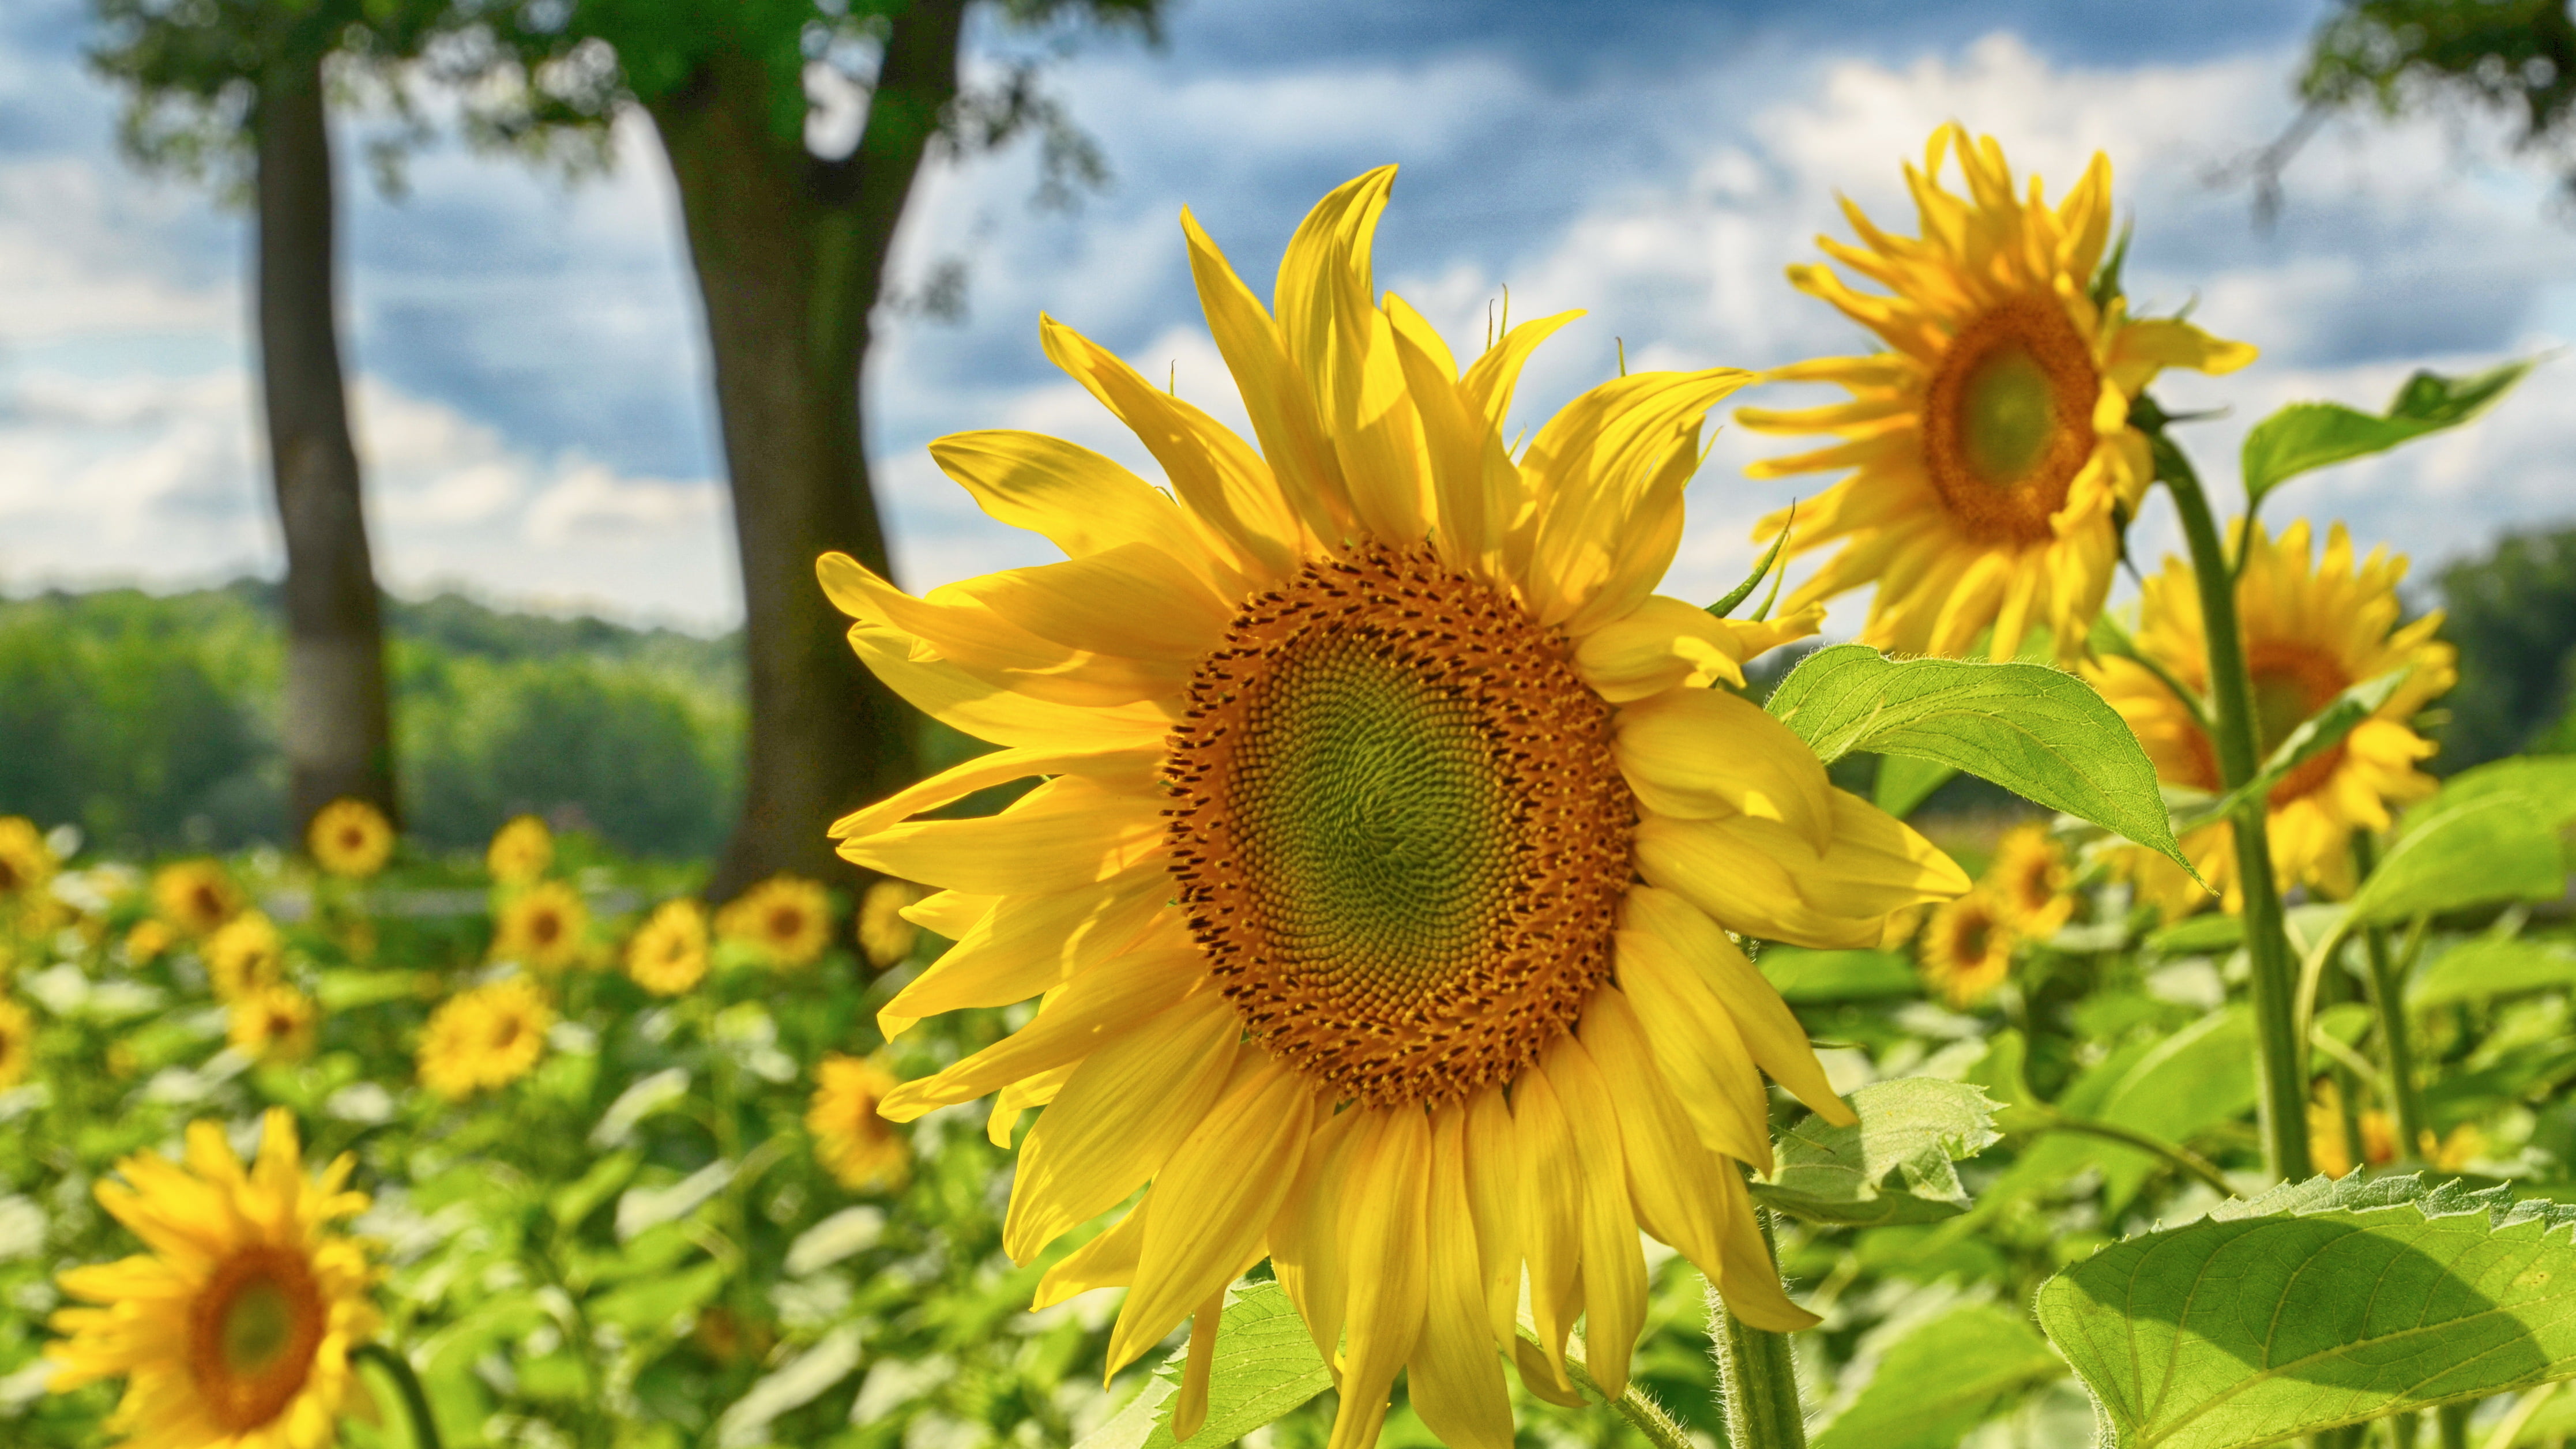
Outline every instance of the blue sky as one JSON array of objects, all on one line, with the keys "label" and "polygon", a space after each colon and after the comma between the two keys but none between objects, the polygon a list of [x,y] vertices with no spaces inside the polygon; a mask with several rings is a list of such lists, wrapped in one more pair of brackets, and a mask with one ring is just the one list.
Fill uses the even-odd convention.
[{"label": "blue sky", "polygon": [[[965,321],[887,317],[869,376],[871,445],[908,585],[1046,557],[1045,545],[990,524],[929,466],[922,444],[956,428],[1020,425],[1066,434],[1150,472],[1149,460],[1037,352],[1041,310],[1090,334],[1225,418],[1241,414],[1195,315],[1175,217],[1189,205],[1261,292],[1302,211],[1335,182],[1387,160],[1405,167],[1378,246],[1379,278],[1470,347],[1506,285],[1517,316],[1582,306],[1592,314],[1543,350],[1521,398],[1532,419],[1611,372],[1620,339],[1632,366],[1763,365],[1854,349],[1856,330],[1780,280],[1838,221],[1836,191],[1902,224],[1900,164],[1944,118],[1990,133],[2055,188],[2105,148],[2138,231],[2131,294],[2262,346],[2264,361],[2235,379],[2164,386],[2170,405],[2233,404],[2231,418],[2205,426],[2205,469],[2220,476],[2246,421],[2295,396],[2380,404],[2414,365],[2467,368],[2576,337],[2576,232],[2547,208],[2547,186],[2476,123],[2332,126],[2297,163],[2280,225],[2258,233],[2242,192],[2213,189],[2206,176],[2284,124],[2298,43],[2322,9],[2310,3],[1693,4],[1195,3],[1175,10],[1164,47],[1101,40],[1056,69],[1054,85],[1106,153],[1116,180],[1072,214],[1033,209],[1033,158],[1009,152],[929,176],[899,242],[898,285],[955,256],[971,271]],[[389,200],[347,165],[345,306],[381,573],[404,593],[458,584],[491,599],[722,628],[739,612],[697,320],[668,185],[648,127],[627,125],[612,175],[575,184],[442,143],[411,159],[406,196]],[[279,566],[245,373],[242,223],[188,183],[138,174],[113,148],[117,98],[80,65],[87,20],[79,0],[34,0],[0,17],[0,591],[117,580],[170,588]],[[2295,485],[2280,507],[2349,518],[2362,542],[2391,541],[2428,564],[2484,548],[2502,528],[2576,521],[2576,360],[2554,363],[2478,430]],[[1776,448],[1729,430],[1701,475],[1674,592],[1716,593],[1746,567],[1745,527],[1789,490],[1742,479],[1741,464]],[[2137,547],[2152,555],[2172,537],[2160,511],[2143,520]]]}]

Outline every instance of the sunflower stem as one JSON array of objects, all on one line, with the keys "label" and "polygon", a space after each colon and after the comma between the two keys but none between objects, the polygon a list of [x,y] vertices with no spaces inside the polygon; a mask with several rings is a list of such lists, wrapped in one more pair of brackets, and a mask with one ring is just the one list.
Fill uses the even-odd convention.
[{"label": "sunflower stem", "polygon": [[1610,1396],[1592,1375],[1578,1345],[1570,1342],[1564,1348],[1563,1361],[1568,1377],[1580,1390],[1603,1402],[1658,1449],[1697,1449],[1686,1429],[1658,1404],[1651,1399],[1633,1379],[1619,1396]]},{"label": "sunflower stem", "polygon": [[[2414,1055],[2405,1003],[2402,974],[2390,953],[2384,927],[2368,926],[2364,938],[2369,967],[2369,996],[2376,1015],[2389,1084],[2390,1108],[2398,1129],[2401,1156],[2422,1155],[2427,1125],[2421,1091],[2415,1076]],[[2358,830],[2351,839],[2358,879],[2366,879],[2376,866],[2376,843],[2367,830]]]},{"label": "sunflower stem", "polygon": [[358,1345],[350,1351],[353,1358],[376,1363],[393,1379],[402,1398],[412,1429],[412,1442],[416,1449],[441,1449],[441,1442],[433,1413],[420,1380],[407,1359],[383,1345],[371,1342]]},{"label": "sunflower stem", "polygon": [[[2293,1018],[2296,959],[2286,934],[2282,901],[2272,870],[2264,799],[2247,800],[2231,817],[2257,1036],[2261,1124],[2268,1167],[2275,1177],[2301,1181],[2312,1173],[2306,1119],[2305,1074]],[[2202,485],[2183,452],[2162,432],[2162,416],[2150,403],[2140,409],[2140,424],[2151,436],[2158,476],[2174,499],[2191,556],[2206,638],[2215,745],[2225,794],[2255,778],[2262,764],[2253,694],[2235,598],[2235,574]]]},{"label": "sunflower stem", "polygon": [[[1721,1406],[1731,1449],[1803,1449],[1807,1442],[1789,1335],[1752,1328],[1733,1315],[1713,1281],[1707,1292],[1711,1334],[1716,1339],[1722,1392]],[[1776,1271],[1776,1250],[1769,1211],[1756,1208],[1765,1250]]]}]

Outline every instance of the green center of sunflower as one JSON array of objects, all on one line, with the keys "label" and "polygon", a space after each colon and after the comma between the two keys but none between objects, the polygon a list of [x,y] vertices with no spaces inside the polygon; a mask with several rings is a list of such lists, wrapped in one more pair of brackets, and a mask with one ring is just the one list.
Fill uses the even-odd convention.
[{"label": "green center of sunflower", "polygon": [[327,1308],[307,1260],[298,1252],[282,1247],[262,1245],[243,1248],[219,1265],[189,1307],[189,1366],[202,1408],[220,1429],[236,1434],[268,1423],[284,1411],[304,1385],[324,1332]]},{"label": "green center of sunflower", "polygon": [[2047,374],[2024,346],[2016,342],[1998,346],[1972,367],[1965,382],[1962,431],[1968,465],[1981,478],[2000,485],[2015,482],[2027,475],[2043,455],[2052,429],[2054,392]]},{"label": "green center of sunflower", "polygon": [[221,1327],[221,1348],[226,1366],[237,1372],[253,1373],[268,1365],[286,1348],[292,1337],[293,1313],[286,1294],[273,1279],[262,1277],[245,1284],[236,1292],[224,1314]]},{"label": "green center of sunflower", "polygon": [[2092,455],[2096,442],[2091,420],[2101,381],[2090,347],[2060,301],[2036,294],[2003,299],[1959,328],[1934,365],[1920,418],[1926,472],[1956,525],[1981,542],[2024,545],[2042,542],[2053,536],[2051,517],[2065,505],[2072,481]]},{"label": "green center of sunflower", "polygon": [[1568,667],[1566,644],[1488,584],[1447,570],[1430,551],[1362,547],[1346,560],[1311,562],[1293,582],[1248,602],[1222,646],[1201,660],[1167,762],[1172,870],[1193,931],[1253,1036],[1345,1097],[1378,1106],[1447,1099],[1512,1076],[1572,1026],[1584,1000],[1609,977],[1609,938],[1628,883],[1636,804],[1611,754],[1610,709]]}]

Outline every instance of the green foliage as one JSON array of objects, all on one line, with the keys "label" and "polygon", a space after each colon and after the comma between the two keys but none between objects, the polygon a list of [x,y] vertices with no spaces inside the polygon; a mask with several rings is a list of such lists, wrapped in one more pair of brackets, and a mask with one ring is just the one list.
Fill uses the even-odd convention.
[{"label": "green foliage", "polygon": [[2503,996],[2576,987],[2576,950],[2563,941],[2487,938],[2461,942],[2433,958],[2406,986],[2406,1001],[2410,1010],[2422,1011]]},{"label": "green foliage", "polygon": [[1952,1449],[1966,1434],[2033,1387],[2063,1377],[2067,1368],[2021,1313],[1990,1303],[1965,1303],[1922,1322],[1886,1350],[1856,1399],[1810,1441],[1812,1449]]},{"label": "green foliage", "polygon": [[1882,810],[1900,819],[1910,816],[1937,790],[1958,774],[1956,767],[1920,758],[1900,755],[1887,755],[1881,759],[1873,789],[1873,802]]},{"label": "green foliage", "polygon": [[2367,104],[2390,116],[2448,94],[2515,117],[2523,145],[2537,145],[2563,133],[2576,98],[2576,20],[2563,0],[2347,0],[2317,33],[2298,88],[2312,107],[2345,108]]},{"label": "green foliage", "polygon": [[1762,950],[1757,961],[1762,974],[1786,1000],[1796,1003],[1830,1002],[1892,996],[1912,996],[1919,992],[1921,982],[1910,961],[1897,953],[1873,950],[1820,950],[1772,945]]},{"label": "green foliage", "polygon": [[2425,371],[2415,372],[2400,389],[2383,415],[2373,416],[2334,402],[2291,403],[2255,424],[2242,444],[2241,467],[2250,507],[2258,507],[2271,490],[2296,475],[2344,461],[2383,452],[2414,439],[2471,421],[2509,391],[2535,364],[2527,359],[2463,378],[2451,378]]},{"label": "green foliage", "polygon": [[[1207,1418],[1192,1440],[1212,1446],[1228,1445],[1254,1429],[1270,1423],[1331,1387],[1332,1377],[1286,1292],[1273,1281],[1240,1283],[1228,1291],[1210,1374]],[[1083,1439],[1077,1449],[1174,1449],[1170,1422],[1187,1353],[1185,1343],[1120,1412]]]},{"label": "green foliage", "polygon": [[[1813,1117],[1783,1132],[1775,1146],[1775,1171],[1752,1187],[1762,1204],[1811,1222],[1852,1225],[1932,1222],[1964,1212],[1968,1197],[1953,1163],[1973,1156],[2000,1139],[1993,1125],[1994,1105],[1976,1085],[1930,1078],[1905,1078],[1866,1085],[1846,1098],[1858,1122],[1840,1127]],[[1891,1173],[1902,1180],[1902,1187],[1886,1185]]]},{"label": "green foliage", "polygon": [[1954,767],[2004,786],[2038,804],[2076,816],[2158,850],[2191,871],[2173,840],[2153,767],[2120,716],[2084,681],[2041,665],[1933,659],[1892,660],[1863,645],[1824,648],[1807,657],[1773,692],[1765,706],[1829,762],[1860,749]]},{"label": "green foliage", "polygon": [[2410,1177],[2317,1179],[2213,1210],[2203,1222],[2125,1240],[2064,1271],[2041,1289],[2035,1307],[2041,1325],[2097,1399],[2115,1449],[2235,1449],[2425,1406],[2515,1389],[2576,1374],[2576,1323],[2562,1311],[2569,1274],[2576,1273],[2576,1211],[2546,1202],[2515,1202],[2503,1188],[2475,1193]]},{"label": "green foliage", "polygon": [[2541,741],[2554,722],[2573,715],[2571,686],[2576,686],[2576,529],[2506,536],[2488,557],[2451,564],[2437,578],[2445,615],[2440,634],[2458,649],[2458,683],[2443,702],[2450,716],[2440,732],[2442,751],[2430,764],[2441,771],[2459,770],[2536,747],[2576,753],[2576,733],[2543,747]]},{"label": "green foliage", "polygon": [[2498,791],[2462,798],[2441,796],[2410,813],[2395,843],[2349,902],[2348,920],[2354,925],[2382,924],[2494,902],[2556,898],[2567,886],[2554,824],[2535,812],[2531,801],[2518,793]]}]

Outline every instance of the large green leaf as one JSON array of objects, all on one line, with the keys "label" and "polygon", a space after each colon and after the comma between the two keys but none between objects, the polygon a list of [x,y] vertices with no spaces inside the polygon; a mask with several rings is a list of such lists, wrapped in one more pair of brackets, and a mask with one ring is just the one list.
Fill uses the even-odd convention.
[{"label": "large green leaf", "polygon": [[2413,439],[2469,421],[2503,395],[2531,369],[2533,361],[2519,361],[2468,377],[2454,379],[2419,370],[2402,386],[2385,413],[2377,417],[2337,403],[2305,402],[2287,405],[2256,424],[2246,437],[2241,450],[2242,476],[2251,503],[2258,504],[2267,493],[2294,475],[2387,450]]},{"label": "large green leaf", "polygon": [[[1814,1116],[1783,1132],[1775,1148],[1775,1171],[1751,1189],[1763,1204],[1810,1221],[1839,1224],[1881,1224],[1934,1221],[1964,1212],[1968,1197],[1953,1165],[2001,1139],[1993,1125],[1994,1105],[1976,1085],[1932,1078],[1904,1078],[1864,1085],[1846,1098],[1859,1120],[1855,1126],[1833,1126]],[[1891,1173],[1901,1180],[1901,1187],[1887,1185]]]},{"label": "large green leaf", "polygon": [[2039,664],[1930,659],[1891,660],[1864,645],[1823,648],[1802,661],[1774,691],[1766,707],[1829,763],[1856,749],[1929,761],[1980,776],[2044,806],[2084,819],[2167,855],[2190,871],[2173,838],[2153,767],[2122,718],[2084,680]]},{"label": "large green leaf", "polygon": [[[1331,1385],[1331,1377],[1286,1292],[1276,1282],[1240,1282],[1228,1292],[1211,1369],[1207,1418],[1190,1443],[1219,1449],[1300,1406]],[[1157,1370],[1135,1399],[1077,1444],[1076,1449],[1176,1449],[1169,1421],[1187,1351],[1186,1344]]]},{"label": "large green leaf", "polygon": [[2463,942],[2432,960],[2407,986],[2407,1006],[2418,1010],[2495,996],[2576,986],[2576,949],[2561,941],[2481,938]]},{"label": "large green leaf", "polygon": [[2043,1284],[2035,1306],[2042,1327],[2096,1398],[2106,1428],[2105,1449],[2237,1449],[2432,1404],[2475,1398],[2575,1375],[2576,1208],[2512,1200],[2500,1188],[2473,1194],[2454,1182],[2430,1190],[2414,1175],[2366,1181],[2356,1176],[2281,1188],[2254,1200],[2224,1205],[2201,1222],[2117,1243]]},{"label": "large green leaf", "polygon": [[1854,1401],[1810,1441],[1812,1449],[1953,1449],[1964,1435],[2030,1388],[2066,1374],[2066,1366],[2023,1315],[1991,1303],[1966,1303],[1925,1321],[1889,1348]]},{"label": "large green leaf", "polygon": [[1819,1003],[1917,994],[1922,983],[1910,960],[1896,953],[1871,949],[1821,950],[1766,944],[1755,957],[1760,971],[1785,1000],[1795,1003]]},{"label": "large green leaf", "polygon": [[2519,792],[2500,790],[2478,794],[2409,816],[2404,831],[2350,900],[2349,923],[2355,926],[2402,921],[2417,916],[2506,901],[2556,899],[2567,887],[2556,831],[2546,818],[2534,813],[2530,799]]},{"label": "large green leaf", "polygon": [[2576,756],[2518,756],[2475,767],[2450,778],[2434,798],[2410,810],[2410,820],[2483,798],[2506,795],[2520,800],[2533,817],[2555,830],[2576,821]]}]

